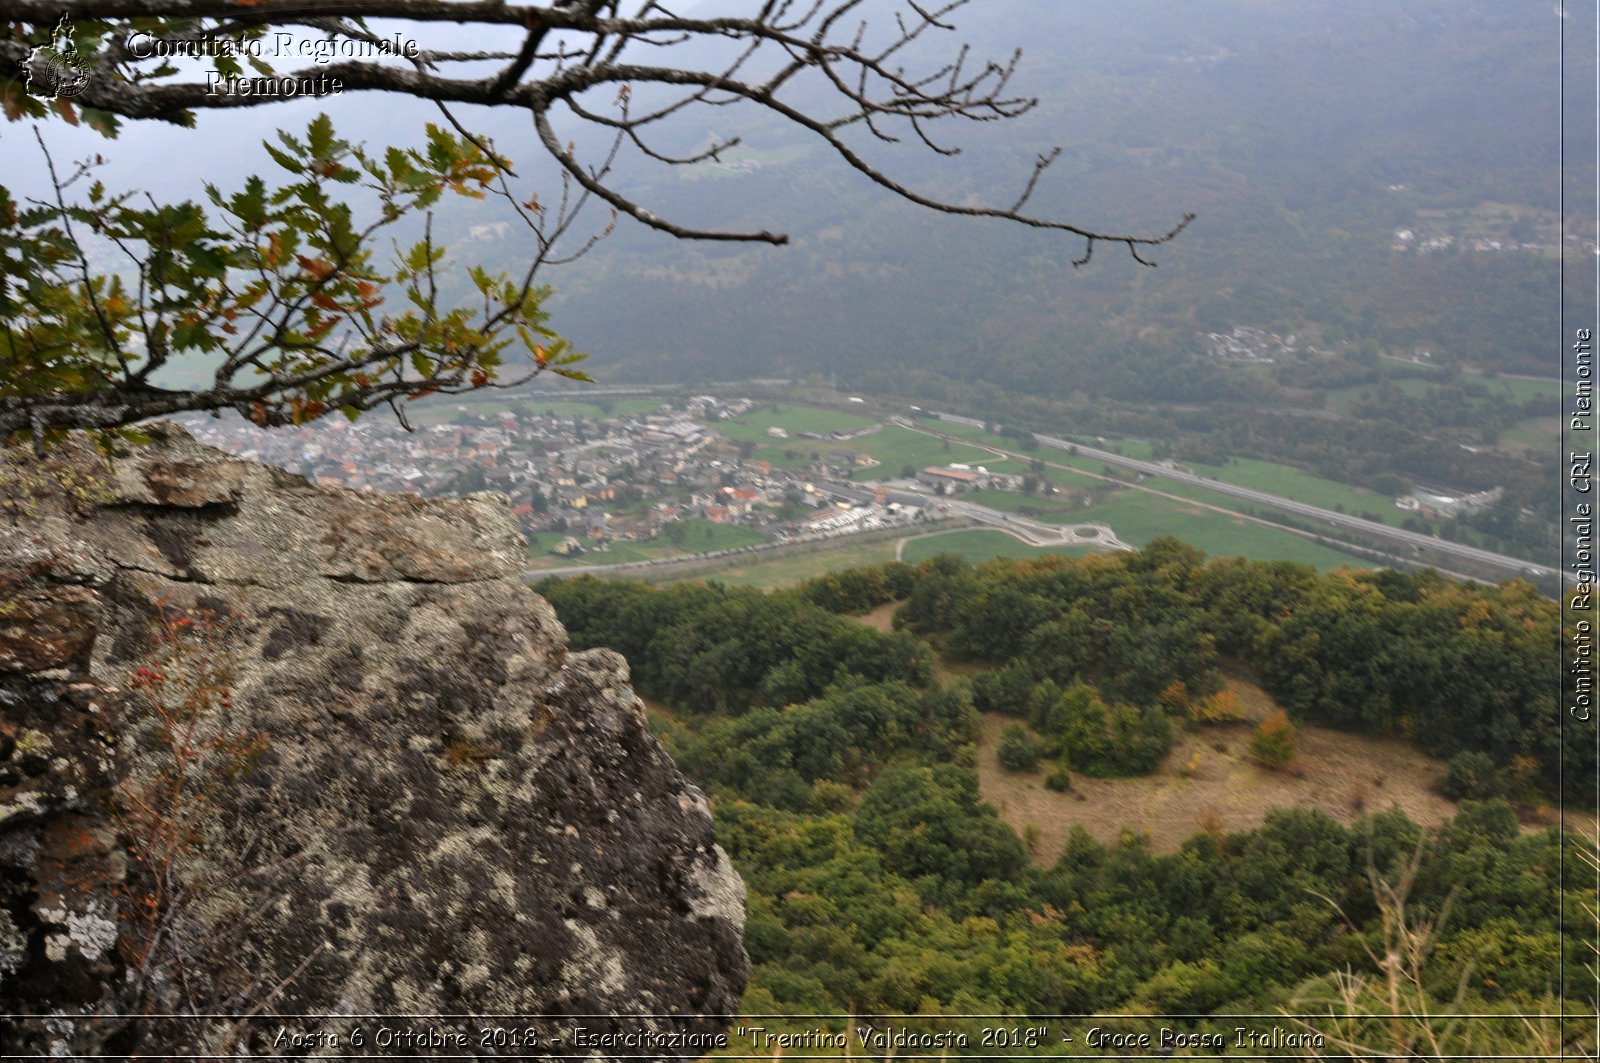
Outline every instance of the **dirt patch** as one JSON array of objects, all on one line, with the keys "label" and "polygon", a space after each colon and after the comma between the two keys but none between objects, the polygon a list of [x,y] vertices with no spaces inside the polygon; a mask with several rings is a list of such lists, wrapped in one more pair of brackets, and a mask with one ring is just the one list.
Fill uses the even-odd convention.
[{"label": "dirt patch", "polygon": [[[991,665],[982,662],[954,661],[935,651],[933,673],[935,680],[943,686],[959,678],[972,676],[991,669]],[[850,616],[849,618],[883,633],[891,633],[893,615],[903,602],[897,601],[884,604],[864,614]]]},{"label": "dirt patch", "polygon": [[903,602],[893,601],[880,606],[867,613],[850,618],[885,634],[893,631],[892,623],[893,615]]},{"label": "dirt patch", "polygon": [[[1043,788],[1046,769],[1020,774],[1003,771],[994,755],[1001,731],[1013,719],[989,713],[983,722],[979,761],[980,793],[1020,835],[1029,823],[1039,828],[1039,842],[1032,857],[1040,864],[1053,864],[1073,826],[1081,826],[1101,842],[1114,842],[1124,830],[1148,833],[1154,852],[1174,852],[1183,840],[1202,830],[1245,831],[1261,826],[1269,809],[1289,806],[1315,808],[1346,824],[1396,804],[1412,820],[1431,829],[1454,817],[1455,805],[1431,789],[1444,774],[1445,762],[1425,755],[1401,741],[1352,734],[1314,726],[1299,727],[1299,755],[1289,771],[1263,769],[1248,755],[1251,725],[1213,726],[1181,731],[1167,760],[1150,776],[1118,779],[1097,779],[1074,773],[1071,792],[1059,793]],[[1273,706],[1270,696],[1245,680],[1229,679],[1244,709],[1254,716]]]}]

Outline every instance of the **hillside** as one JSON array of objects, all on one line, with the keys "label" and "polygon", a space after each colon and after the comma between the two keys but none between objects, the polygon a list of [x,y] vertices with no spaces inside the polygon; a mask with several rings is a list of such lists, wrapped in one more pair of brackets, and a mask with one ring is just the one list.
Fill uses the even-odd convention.
[{"label": "hillside", "polygon": [[[1477,589],[1438,578],[1217,560],[1165,539],[1136,554],[996,561],[974,568],[950,557],[830,573],[778,594],[704,583],[663,588],[582,578],[541,583],[578,645],[611,645],[627,653],[664,743],[712,798],[722,840],[751,890],[748,938],[754,969],[739,1030],[836,1038],[805,1043],[823,1058],[856,1058],[874,1042],[837,1021],[780,1017],[852,1014],[864,1030],[889,1014],[923,1037],[946,1031],[953,1057],[982,1053],[985,1023],[1018,1030],[1013,1057],[1068,1055],[1090,1030],[1202,1040],[1293,1029],[1321,1041],[1275,1042],[1292,1059],[1339,1044],[1366,1058],[1424,1042],[1474,1057],[1586,1052],[1588,1032],[1554,1022],[1461,1024],[1447,1015],[1553,1012],[1552,973],[1578,986],[1568,950],[1593,927],[1563,920],[1559,866],[1577,866],[1586,842],[1553,826],[1550,767],[1565,757],[1568,778],[1592,778],[1585,743],[1551,739],[1556,702],[1547,690],[1558,610],[1523,584]],[[1432,947],[1410,952],[1399,992],[1408,1020],[1387,1022],[1394,1001],[1365,947],[1414,948],[1421,938],[1393,936],[1402,905],[1410,927],[1439,926]],[[1267,767],[1256,718],[1287,706],[1298,747],[1285,767]],[[1495,955],[1492,975],[1475,958]]]}]

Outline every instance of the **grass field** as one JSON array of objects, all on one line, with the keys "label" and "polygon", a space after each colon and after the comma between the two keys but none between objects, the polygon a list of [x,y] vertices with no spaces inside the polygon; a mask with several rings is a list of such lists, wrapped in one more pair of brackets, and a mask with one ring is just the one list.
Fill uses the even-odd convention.
[{"label": "grass field", "polygon": [[1020,513],[1051,523],[1075,523],[1079,520],[1077,514],[1084,510],[1079,501],[1083,495],[1079,492],[1058,496],[1028,496],[1016,492],[989,490],[980,490],[964,495],[966,499],[989,508],[1011,513]]},{"label": "grass field", "polygon": [[702,571],[668,582],[689,582],[715,580],[727,584],[747,585],[767,590],[788,586],[825,573],[874,564],[893,559],[895,547],[894,539],[884,539],[863,543],[845,539],[834,549],[753,561],[711,571]]},{"label": "grass field", "polygon": [[[1189,541],[1213,557],[1242,555],[1264,560],[1293,560],[1328,569],[1349,565],[1368,567],[1370,562],[1293,534],[1135,490],[1115,490],[1094,506],[1082,506],[1082,491],[1106,495],[1106,482],[1052,467],[1046,478],[1063,486],[1083,489],[1066,495],[1042,497],[983,490],[970,495],[971,501],[1008,512],[1030,511],[1040,519],[1053,523],[1101,522],[1109,524],[1123,541],[1140,546],[1164,534]],[[1231,483],[1330,508],[1341,506],[1350,513],[1372,512],[1397,526],[1403,515],[1379,495],[1305,473],[1291,467],[1250,459],[1239,459],[1224,467],[1197,466],[1203,473]],[[1203,487],[1155,479],[1151,487],[1225,509],[1236,509],[1239,501]],[[1102,475],[1104,463],[1054,450],[1041,450],[1040,454],[1048,462]],[[937,429],[969,438],[992,439],[999,446],[1011,442],[974,427],[938,421]],[[1142,441],[1124,440],[1121,450],[1131,456],[1142,449]]]},{"label": "grass field", "polygon": [[[872,425],[875,421],[868,417],[809,407],[779,404],[777,414],[770,405],[759,406],[736,420],[715,423],[715,430],[735,442],[751,442],[757,445],[751,454],[751,459],[768,461],[778,467],[799,468],[809,464],[811,454],[832,451],[861,450],[862,439],[839,442],[826,439],[802,438],[799,433],[809,432],[825,437],[833,431],[847,431]],[[780,427],[789,433],[789,437],[780,439],[768,435],[768,428]]]},{"label": "grass field", "polygon": [[[974,502],[1010,512],[1033,510],[1037,519],[1056,524],[1096,522],[1109,524],[1121,540],[1139,547],[1162,535],[1177,536],[1213,556],[1243,555],[1260,560],[1293,560],[1328,569],[1349,565],[1370,567],[1370,562],[1317,543],[1295,534],[1143,491],[1125,488],[1102,494],[1102,500],[1093,506],[1081,507],[1079,495],[1032,498],[1009,492],[979,491],[969,496]],[[1173,488],[1172,493],[1203,495],[1206,502],[1228,500],[1204,489],[1162,483],[1161,490]]]},{"label": "grass field", "polygon": [[955,554],[975,564],[997,557],[1026,558],[1061,554],[1080,556],[1094,551],[1086,547],[1037,547],[1026,543],[1007,533],[993,530],[966,530],[940,533],[907,541],[901,558],[910,564],[941,554]]},{"label": "grass field", "polygon": [[[875,419],[866,416],[802,406],[778,404],[775,414],[772,405],[760,405],[734,420],[715,423],[716,429],[734,440],[750,439],[759,442],[770,441],[767,430],[772,427],[784,428],[793,437],[803,431],[825,436],[832,431],[847,431],[875,424]],[[800,439],[794,446],[815,445],[818,440]]]},{"label": "grass field", "polygon": [[[1328,389],[1322,392],[1325,397],[1325,409],[1334,413],[1348,414],[1362,394],[1373,390],[1376,385],[1370,384],[1361,384],[1335,389]],[[1426,379],[1410,377],[1390,381],[1398,390],[1409,396],[1421,398],[1434,383]]]},{"label": "grass field", "polygon": [[[1553,413],[1561,395],[1561,385],[1557,382],[1485,377],[1477,374],[1465,374],[1460,378],[1467,386],[1482,385],[1492,394],[1502,394],[1519,403],[1535,398],[1549,400]],[[1377,385],[1365,384],[1325,391],[1326,409],[1339,413],[1348,413],[1362,393],[1372,390]],[[1446,381],[1441,372],[1439,378],[1421,377],[1391,378],[1389,382],[1404,394],[1419,398],[1424,397],[1430,388],[1442,385]]]},{"label": "grass field", "polygon": [[1511,444],[1526,448],[1532,452],[1529,456],[1536,460],[1540,457],[1554,458],[1558,455],[1561,444],[1562,421],[1557,417],[1540,417],[1523,421],[1501,433],[1500,446]]},{"label": "grass field", "polygon": [[[918,469],[931,465],[958,463],[974,464],[1001,463],[989,450],[950,443],[929,436],[890,424],[870,434],[847,440],[802,438],[802,431],[824,436],[835,431],[847,431],[873,425],[873,419],[843,412],[798,406],[780,406],[777,413],[765,405],[736,420],[715,424],[716,430],[734,441],[756,443],[752,457],[782,467],[801,467],[809,463],[812,453],[854,452],[871,456],[879,465],[858,470],[851,478],[862,481],[896,478],[908,463]],[[767,434],[773,426],[789,432],[788,438],[778,439]],[[1016,467],[997,471],[1021,472],[1026,467],[1020,462],[1005,463]]]},{"label": "grass field", "polygon": [[870,435],[838,444],[829,444],[834,449],[846,449],[868,454],[880,462],[878,466],[859,470],[851,477],[856,480],[879,480],[899,477],[904,466],[910,465],[919,470],[928,466],[959,463],[990,468],[1002,460],[987,450],[961,444],[950,444],[947,451],[945,441],[894,425],[890,425]]},{"label": "grass field", "polygon": [[[1397,804],[1414,822],[1435,828],[1454,815],[1455,806],[1432,790],[1445,765],[1398,740],[1370,737],[1307,725],[1299,728],[1300,750],[1294,769],[1274,772],[1260,767],[1247,751],[1252,729],[1247,726],[1181,729],[1165,762],[1147,777],[1096,779],[1074,772],[1071,791],[1057,794],[1042,787],[1045,769],[1020,773],[1004,771],[995,757],[1000,735],[1011,718],[989,713],[983,719],[978,769],[981,794],[1019,834],[1032,824],[1040,833],[1034,859],[1043,866],[1054,862],[1073,827],[1081,826],[1102,842],[1114,843],[1123,829],[1149,834],[1153,851],[1170,853],[1201,828],[1241,831],[1259,827],[1272,807],[1314,808],[1348,825],[1363,815]],[[1230,678],[1227,682],[1251,716],[1264,715],[1273,705],[1270,696],[1252,684]]]},{"label": "grass field", "polygon": [[1222,467],[1195,463],[1191,466],[1195,472],[1227,483],[1275,494],[1293,500],[1330,509],[1340,508],[1349,513],[1372,512],[1386,523],[1398,526],[1404,515],[1393,507],[1392,500],[1372,492],[1318,477],[1288,466],[1254,459],[1239,458]]},{"label": "grass field", "polygon": [[998,444],[1003,437],[992,434],[981,427],[967,425],[949,421],[928,419],[918,422],[930,430],[957,437],[986,440]]},{"label": "grass field", "polygon": [[1517,402],[1535,398],[1546,399],[1551,403],[1552,413],[1556,411],[1562,392],[1561,384],[1556,381],[1538,381],[1504,378],[1487,378],[1474,376],[1468,379],[1486,384],[1493,391],[1506,389]]},{"label": "grass field", "polygon": [[743,526],[714,524],[699,517],[681,522],[686,532],[683,543],[679,546],[664,536],[649,542],[619,541],[603,552],[590,552],[578,558],[568,559],[549,554],[547,550],[565,537],[555,532],[544,532],[540,537],[540,545],[531,552],[530,566],[536,568],[547,568],[553,571],[576,566],[620,564],[700,553],[755,544],[767,541],[759,531]]},{"label": "grass field", "polygon": [[1148,461],[1154,458],[1153,447],[1148,441],[1139,439],[1120,439],[1110,441],[1103,445],[1103,449],[1134,459]]},{"label": "grass field", "polygon": [[[1285,465],[1241,457],[1221,466],[1192,463],[1194,472],[1231,484],[1275,494],[1292,500],[1355,514],[1371,512],[1388,524],[1398,526],[1405,515],[1392,507],[1391,500],[1369,491],[1316,476]],[[1239,502],[1204,488],[1167,481],[1154,481],[1152,485],[1164,491],[1227,508],[1236,508]],[[1104,473],[1104,463],[1054,450],[1041,450],[1040,455],[1049,462],[1099,474]],[[1152,455],[1147,441],[1115,440],[1101,446],[1129,457],[1147,461]],[[1080,512],[1043,500],[1015,503],[986,499],[985,504],[1011,510],[1027,505],[1070,513]],[[1054,483],[1090,488],[1096,481],[1054,468],[1047,477]],[[1003,446],[1009,442],[969,426],[940,423],[939,428],[971,438],[988,438]],[[1507,381],[1537,387],[1543,386],[1530,382]],[[1422,385],[1421,381],[1406,380],[1400,383]],[[1344,389],[1353,393],[1361,389]]]},{"label": "grass field", "polygon": [[1370,562],[1314,542],[1292,533],[1260,525],[1245,519],[1185,505],[1147,493],[1129,490],[1120,492],[1103,502],[1074,514],[1074,520],[1110,524],[1120,540],[1139,547],[1160,536],[1174,536],[1197,547],[1210,556],[1244,556],[1259,560],[1287,560],[1307,563],[1324,570],[1345,566],[1372,567]]}]

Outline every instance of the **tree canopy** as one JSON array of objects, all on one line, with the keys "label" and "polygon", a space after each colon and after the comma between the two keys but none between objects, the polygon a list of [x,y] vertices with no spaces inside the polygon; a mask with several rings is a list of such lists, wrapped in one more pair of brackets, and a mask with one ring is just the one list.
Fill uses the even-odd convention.
[{"label": "tree canopy", "polygon": [[[749,887],[746,940],[754,971],[744,1007],[789,1030],[783,1015],[928,1015],[960,1031],[964,1016],[1118,1012],[1131,1029],[1179,1028],[1233,1039],[1240,1015],[1300,1015],[1355,1057],[1414,1054],[1419,1034],[1476,1059],[1589,1036],[1577,1027],[1460,1023],[1459,1014],[1557,1013],[1556,986],[1584,984],[1574,945],[1594,924],[1562,882],[1562,869],[1591,852],[1576,833],[1522,828],[1553,792],[1558,745],[1539,738],[1560,706],[1546,681],[1560,637],[1560,607],[1521,583],[1483,589],[1431,574],[1326,572],[1287,563],[1215,560],[1168,539],[1132,555],[994,561],[974,568],[950,556],[829,574],[783,592],[572,577],[540,584],[577,645],[624,648],[663,742],[712,803],[720,839]],[[1430,831],[1400,811],[1348,804],[1270,809],[1257,829],[1235,832],[1180,799],[1172,812],[1198,831],[1166,852],[1109,795],[1090,798],[1099,841],[1083,826],[1040,846],[1038,822],[1077,803],[994,773],[1010,745],[1035,744],[1065,790],[1076,776],[1147,774],[1167,755],[1176,728],[1210,740],[1242,719],[1236,700],[1213,692],[1223,670],[1256,674],[1302,725],[1335,723],[1470,751],[1453,760],[1445,784],[1461,801],[1453,818]],[[1360,630],[1375,622],[1387,633],[1376,667],[1367,640],[1343,633],[1321,645],[1296,616],[1339,610]],[[1378,713],[1337,715],[1335,706],[1298,698],[1292,676],[1305,667]],[[1154,663],[1108,631],[1142,617],[1181,632]],[[976,611],[994,625],[1018,616],[1036,625],[1015,644],[985,643],[965,618]],[[1414,686],[1417,671],[1455,642],[1464,645],[1431,693]],[[893,633],[846,618],[899,599]],[[1164,685],[1148,697],[1126,677],[1159,665]],[[1335,787],[1350,769],[1320,767],[1309,749],[1301,766]],[[970,656],[957,673],[930,667],[932,651]],[[1592,758],[1571,749],[1567,778],[1592,778]],[[1428,734],[1453,712],[1462,720],[1441,742]],[[1017,1050],[1017,1058],[1054,1056],[1058,1044]],[[1148,785],[1180,796],[1170,772]],[[1016,717],[995,729],[979,713]]]},{"label": "tree canopy", "polygon": [[[310,96],[333,102],[341,92],[377,92],[434,103],[442,116],[420,148],[369,149],[340,138],[328,116],[266,142],[279,178],[251,177],[241,189],[207,188],[207,203],[165,203],[91,182],[93,162],[59,167],[38,135],[53,195],[29,201],[0,186],[0,437],[77,428],[118,428],[158,414],[232,408],[263,425],[298,423],[336,411],[350,415],[430,394],[512,385],[545,371],[580,377],[577,354],[546,328],[539,270],[589,246],[574,219],[592,201],[677,238],[785,243],[785,235],[763,229],[721,229],[669,219],[623,189],[614,167],[628,153],[667,167],[713,162],[738,142],[732,137],[686,153],[669,150],[671,123],[733,104],[757,108],[813,135],[868,180],[934,212],[1000,219],[1081,238],[1085,263],[1099,243],[1121,244],[1139,261],[1189,222],[1155,235],[1110,232],[1031,212],[1027,203],[1056,153],[1041,154],[1008,204],[938,200],[887,171],[876,144],[905,142],[928,154],[957,154],[948,126],[1018,118],[1037,102],[1011,89],[1018,56],[978,61],[965,45],[943,48],[970,2],[865,4],[864,0],[770,0],[739,16],[677,14],[654,0],[556,0],[540,4],[422,0],[72,0],[66,3],[8,0],[0,54],[14,74],[0,91],[10,120],[55,116],[115,136],[124,119],[192,124],[198,111],[247,109]],[[504,274],[470,270],[472,296],[453,308],[440,292],[446,254],[427,213],[444,195],[497,196],[532,236],[526,267]],[[463,104],[526,113],[537,143],[560,171],[560,195],[527,189],[510,158],[451,111]],[[161,387],[157,372],[177,358],[198,356],[215,368],[206,387]],[[416,214],[424,217],[420,238],[400,240],[389,260],[374,251],[375,238]],[[448,23],[449,50],[421,46]]]}]

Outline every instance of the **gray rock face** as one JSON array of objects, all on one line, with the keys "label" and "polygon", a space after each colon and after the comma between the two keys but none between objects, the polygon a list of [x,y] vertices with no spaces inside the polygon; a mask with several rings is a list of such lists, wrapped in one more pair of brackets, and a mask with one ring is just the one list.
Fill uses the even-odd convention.
[{"label": "gray rock face", "polygon": [[[433,500],[332,490],[198,446],[177,428],[157,427],[152,444],[106,461],[85,448],[66,447],[42,463],[26,452],[0,452],[0,1012],[56,1016],[0,1021],[0,1049],[46,1053],[205,1052],[295,1046],[326,1054],[421,1049],[459,1031],[469,1037],[463,1054],[528,1056],[583,1026],[593,1057],[703,1055],[706,1037],[722,1029],[744,988],[743,885],[714,841],[707,805],[650,736],[621,657],[606,651],[571,653],[551,609],[519,580],[525,548],[500,498]],[[115,1019],[104,1016],[200,1012],[251,1016],[243,1021]],[[360,1015],[507,1016],[494,1020],[361,1020]]]}]

